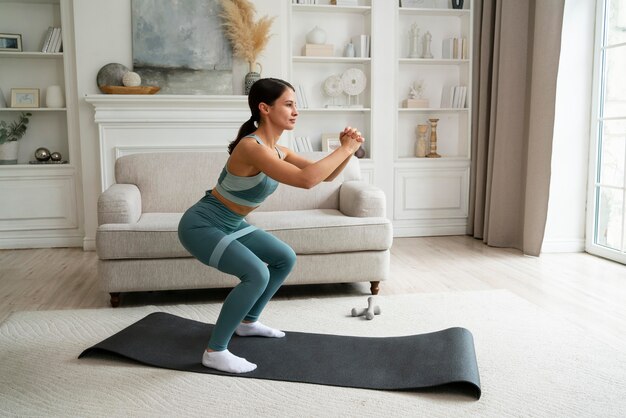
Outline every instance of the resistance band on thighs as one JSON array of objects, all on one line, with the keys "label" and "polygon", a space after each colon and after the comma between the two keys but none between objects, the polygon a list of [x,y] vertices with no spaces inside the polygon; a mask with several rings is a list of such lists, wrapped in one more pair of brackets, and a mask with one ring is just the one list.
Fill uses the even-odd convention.
[{"label": "resistance band on thighs", "polygon": [[244,228],[229,235],[224,236],[218,243],[214,249],[209,260],[209,264],[217,268],[220,260],[224,252],[230,243],[235,240],[239,238],[252,232],[257,229],[255,226],[249,226]]}]

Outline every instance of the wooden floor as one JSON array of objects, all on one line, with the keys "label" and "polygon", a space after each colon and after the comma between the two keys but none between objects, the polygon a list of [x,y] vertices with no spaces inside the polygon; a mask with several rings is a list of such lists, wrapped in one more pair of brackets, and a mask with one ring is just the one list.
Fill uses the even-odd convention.
[{"label": "wooden floor", "polygon": [[[621,350],[626,350],[626,266],[583,253],[544,254],[537,258],[525,256],[516,250],[492,248],[475,239],[465,236],[448,237],[395,238],[392,250],[390,279],[381,283],[380,295],[437,292],[451,292],[494,289],[506,289],[556,315],[563,317],[593,332],[592,335]],[[109,295],[100,289],[96,272],[97,257],[95,252],[86,252],[76,248],[54,249],[0,250],[0,323],[14,311],[92,308],[109,308]],[[209,302],[223,300],[229,289],[216,289],[197,291],[144,292],[122,295],[122,306],[127,306]],[[369,294],[369,283],[300,286],[283,286],[276,295],[277,299],[320,297],[333,297]]]}]

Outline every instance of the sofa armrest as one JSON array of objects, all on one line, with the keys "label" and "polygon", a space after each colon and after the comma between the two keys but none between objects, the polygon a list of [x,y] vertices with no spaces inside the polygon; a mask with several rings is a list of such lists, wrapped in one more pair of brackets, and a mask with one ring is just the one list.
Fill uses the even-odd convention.
[{"label": "sofa armrest", "polygon": [[142,212],[141,193],[137,186],[133,184],[114,184],[100,195],[98,201],[98,224],[123,223],[136,223],[140,217]]},{"label": "sofa armrest", "polygon": [[379,188],[362,181],[348,181],[343,183],[340,188],[339,203],[339,209],[344,215],[355,217],[385,217],[386,207],[386,198],[384,192]]}]

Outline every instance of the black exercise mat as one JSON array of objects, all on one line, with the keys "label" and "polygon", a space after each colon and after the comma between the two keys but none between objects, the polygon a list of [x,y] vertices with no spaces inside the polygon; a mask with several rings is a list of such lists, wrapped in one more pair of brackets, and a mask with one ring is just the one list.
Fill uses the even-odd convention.
[{"label": "black exercise mat", "polygon": [[78,358],[96,355],[100,352],[113,353],[152,366],[176,370],[253,378],[311,383],[358,388],[393,390],[409,390],[454,384],[462,391],[479,399],[481,394],[480,382],[472,335],[467,329],[457,327],[426,334],[392,337],[360,337],[296,332],[287,331],[284,338],[243,337],[233,336],[229,346],[231,352],[256,364],[258,368],[249,373],[239,374],[226,373],[204,367],[201,363],[201,357],[214,325],[186,319],[159,311],[149,315],[105,340],[82,352]]}]

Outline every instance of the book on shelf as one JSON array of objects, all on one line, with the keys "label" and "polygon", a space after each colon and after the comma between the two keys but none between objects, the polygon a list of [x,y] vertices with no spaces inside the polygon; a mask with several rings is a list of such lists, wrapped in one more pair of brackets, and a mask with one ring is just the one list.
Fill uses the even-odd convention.
[{"label": "book on shelf", "polygon": [[451,86],[444,87],[442,91],[442,95],[441,108],[465,108],[466,99],[467,95],[467,86],[455,85]]},{"label": "book on shelf", "polygon": [[297,136],[299,137],[295,137],[292,143],[292,148],[297,152],[306,152],[313,151],[311,142],[309,137],[307,136]]},{"label": "book on shelf", "polygon": [[303,88],[301,84],[296,85],[296,99],[297,103],[296,104],[298,108],[304,109],[309,107],[304,88]]},{"label": "book on shelf", "polygon": [[49,27],[44,38],[42,45],[41,52],[45,52],[49,53],[60,52],[62,49],[62,32],[60,27]]},{"label": "book on shelf", "polygon": [[463,38],[448,38],[443,40],[442,51],[442,57],[445,59],[468,59],[468,44],[466,38],[462,37]]},{"label": "book on shelf", "polygon": [[351,39],[354,46],[355,52],[357,57],[370,57],[370,35],[362,34],[361,35],[353,36]]},{"label": "book on shelf", "polygon": [[343,6],[358,6],[358,0],[331,0],[330,4],[332,5]]},{"label": "book on shelf", "polygon": [[47,30],[44,36],[41,49],[41,52],[47,52],[52,36],[54,28],[50,26]]}]

